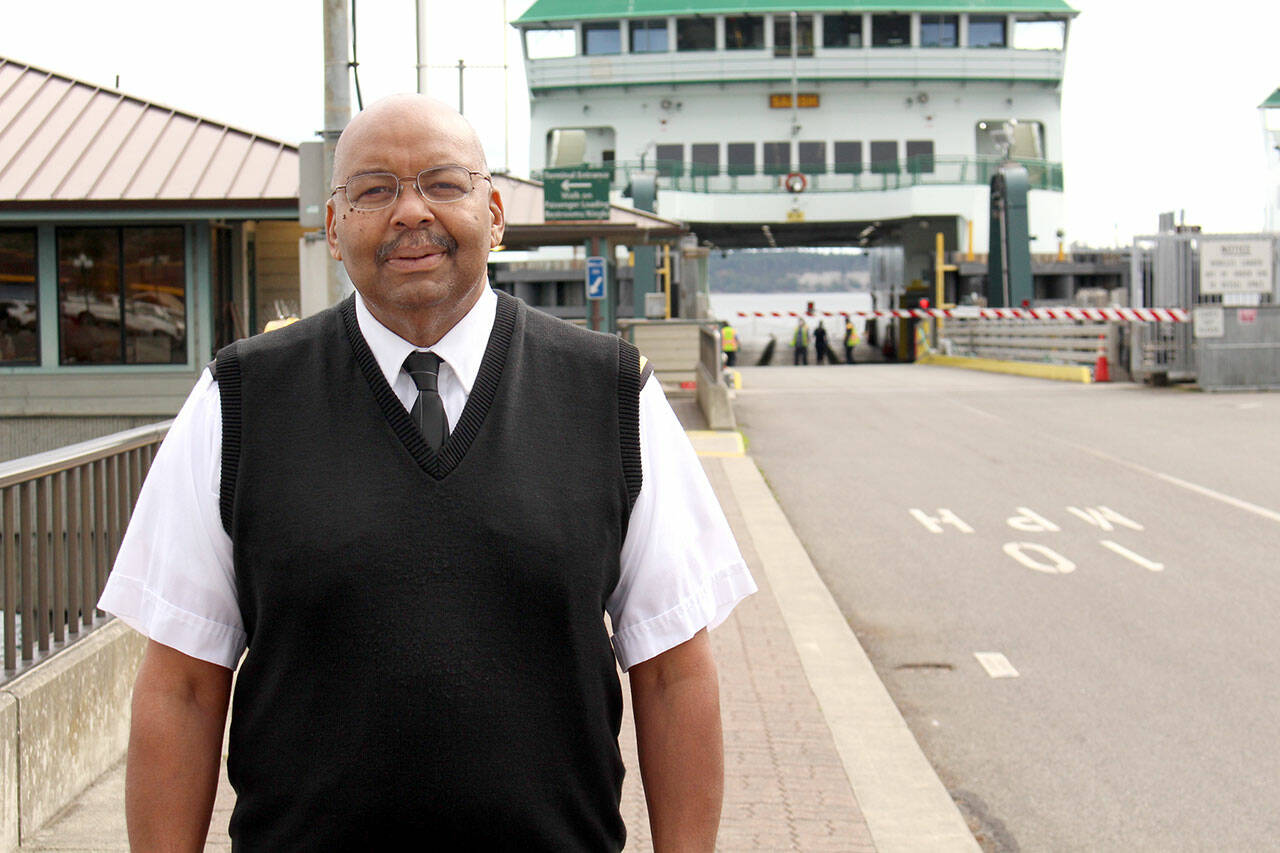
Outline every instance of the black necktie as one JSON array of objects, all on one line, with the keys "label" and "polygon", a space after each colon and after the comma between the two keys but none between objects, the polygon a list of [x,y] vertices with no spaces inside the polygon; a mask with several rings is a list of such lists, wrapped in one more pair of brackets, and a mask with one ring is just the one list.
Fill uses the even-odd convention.
[{"label": "black necktie", "polygon": [[411,411],[411,416],[428,444],[433,450],[440,451],[448,435],[448,425],[442,401],[438,392],[438,374],[441,360],[439,356],[433,353],[415,351],[405,359],[404,368],[420,391]]}]

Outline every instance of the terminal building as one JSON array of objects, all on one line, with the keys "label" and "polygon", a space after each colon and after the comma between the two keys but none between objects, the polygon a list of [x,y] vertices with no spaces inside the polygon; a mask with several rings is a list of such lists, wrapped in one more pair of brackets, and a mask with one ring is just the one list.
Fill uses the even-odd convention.
[{"label": "terminal building", "polygon": [[988,241],[990,178],[1007,156],[1028,168],[1030,249],[1045,261],[1037,271],[1037,297],[1070,299],[1069,287],[1089,287],[1097,277],[1118,290],[1121,267],[1064,268],[1057,254],[1064,235],[1061,92],[1070,23],[1077,13],[1061,0],[915,0],[894,4],[864,0],[814,0],[792,11],[768,0],[692,0],[604,4],[575,0],[538,0],[513,24],[521,31],[531,103],[531,171],[582,164],[612,170],[615,201],[621,198],[636,172],[657,172],[657,214],[687,223],[704,246],[721,249],[811,246],[901,247],[905,282],[932,281],[938,232],[955,261],[971,260],[948,280],[949,297],[958,299],[980,282]]}]

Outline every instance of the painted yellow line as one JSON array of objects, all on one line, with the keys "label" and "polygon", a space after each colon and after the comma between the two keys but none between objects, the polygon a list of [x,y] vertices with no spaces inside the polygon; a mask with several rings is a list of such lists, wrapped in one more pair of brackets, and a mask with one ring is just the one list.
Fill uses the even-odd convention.
[{"label": "painted yellow line", "polygon": [[1078,382],[1087,384],[1092,382],[1092,372],[1089,367],[1074,365],[1060,365],[1029,362],[1007,361],[992,359],[927,354],[918,358],[916,363],[946,366],[1056,380]]},{"label": "painted yellow line", "polygon": [[688,430],[687,434],[698,456],[727,458],[732,457],[740,457],[745,455],[745,446],[742,435],[738,432],[734,431]]}]

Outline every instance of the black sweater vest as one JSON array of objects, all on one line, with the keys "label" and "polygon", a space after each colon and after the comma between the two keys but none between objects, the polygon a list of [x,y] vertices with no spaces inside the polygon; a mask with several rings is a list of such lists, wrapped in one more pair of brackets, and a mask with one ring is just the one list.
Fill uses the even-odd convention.
[{"label": "black sweater vest", "polygon": [[579,330],[500,293],[496,323],[465,411],[439,455],[428,449],[381,373],[358,329],[352,301],[278,331],[241,341],[218,354],[217,373],[223,405],[223,519],[233,539],[238,596],[250,647],[238,674],[232,713],[229,777],[238,795],[230,829],[235,847],[244,850],[367,850],[400,846],[407,837],[441,849],[595,851],[621,849],[626,835],[618,809],[623,771],[617,744],[622,698],[602,610],[618,579],[620,550],[638,477],[638,355],[619,339]]}]

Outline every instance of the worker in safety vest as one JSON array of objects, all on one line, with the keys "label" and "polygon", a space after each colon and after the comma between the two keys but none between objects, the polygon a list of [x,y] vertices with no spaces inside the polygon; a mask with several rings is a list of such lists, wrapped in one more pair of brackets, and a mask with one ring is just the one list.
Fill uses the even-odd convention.
[{"label": "worker in safety vest", "polygon": [[798,365],[803,364],[808,365],[809,331],[804,318],[802,317],[798,319],[797,325],[793,333],[792,344],[794,353],[793,360],[793,364]]},{"label": "worker in safety vest", "polygon": [[739,345],[737,330],[728,322],[723,322],[721,326],[722,349],[724,353],[726,366],[731,367],[735,366]]},{"label": "worker in safety vest", "polygon": [[860,337],[856,327],[850,317],[846,314],[845,321],[845,331],[844,338],[845,360],[847,364],[854,364],[854,350],[860,341]]}]

